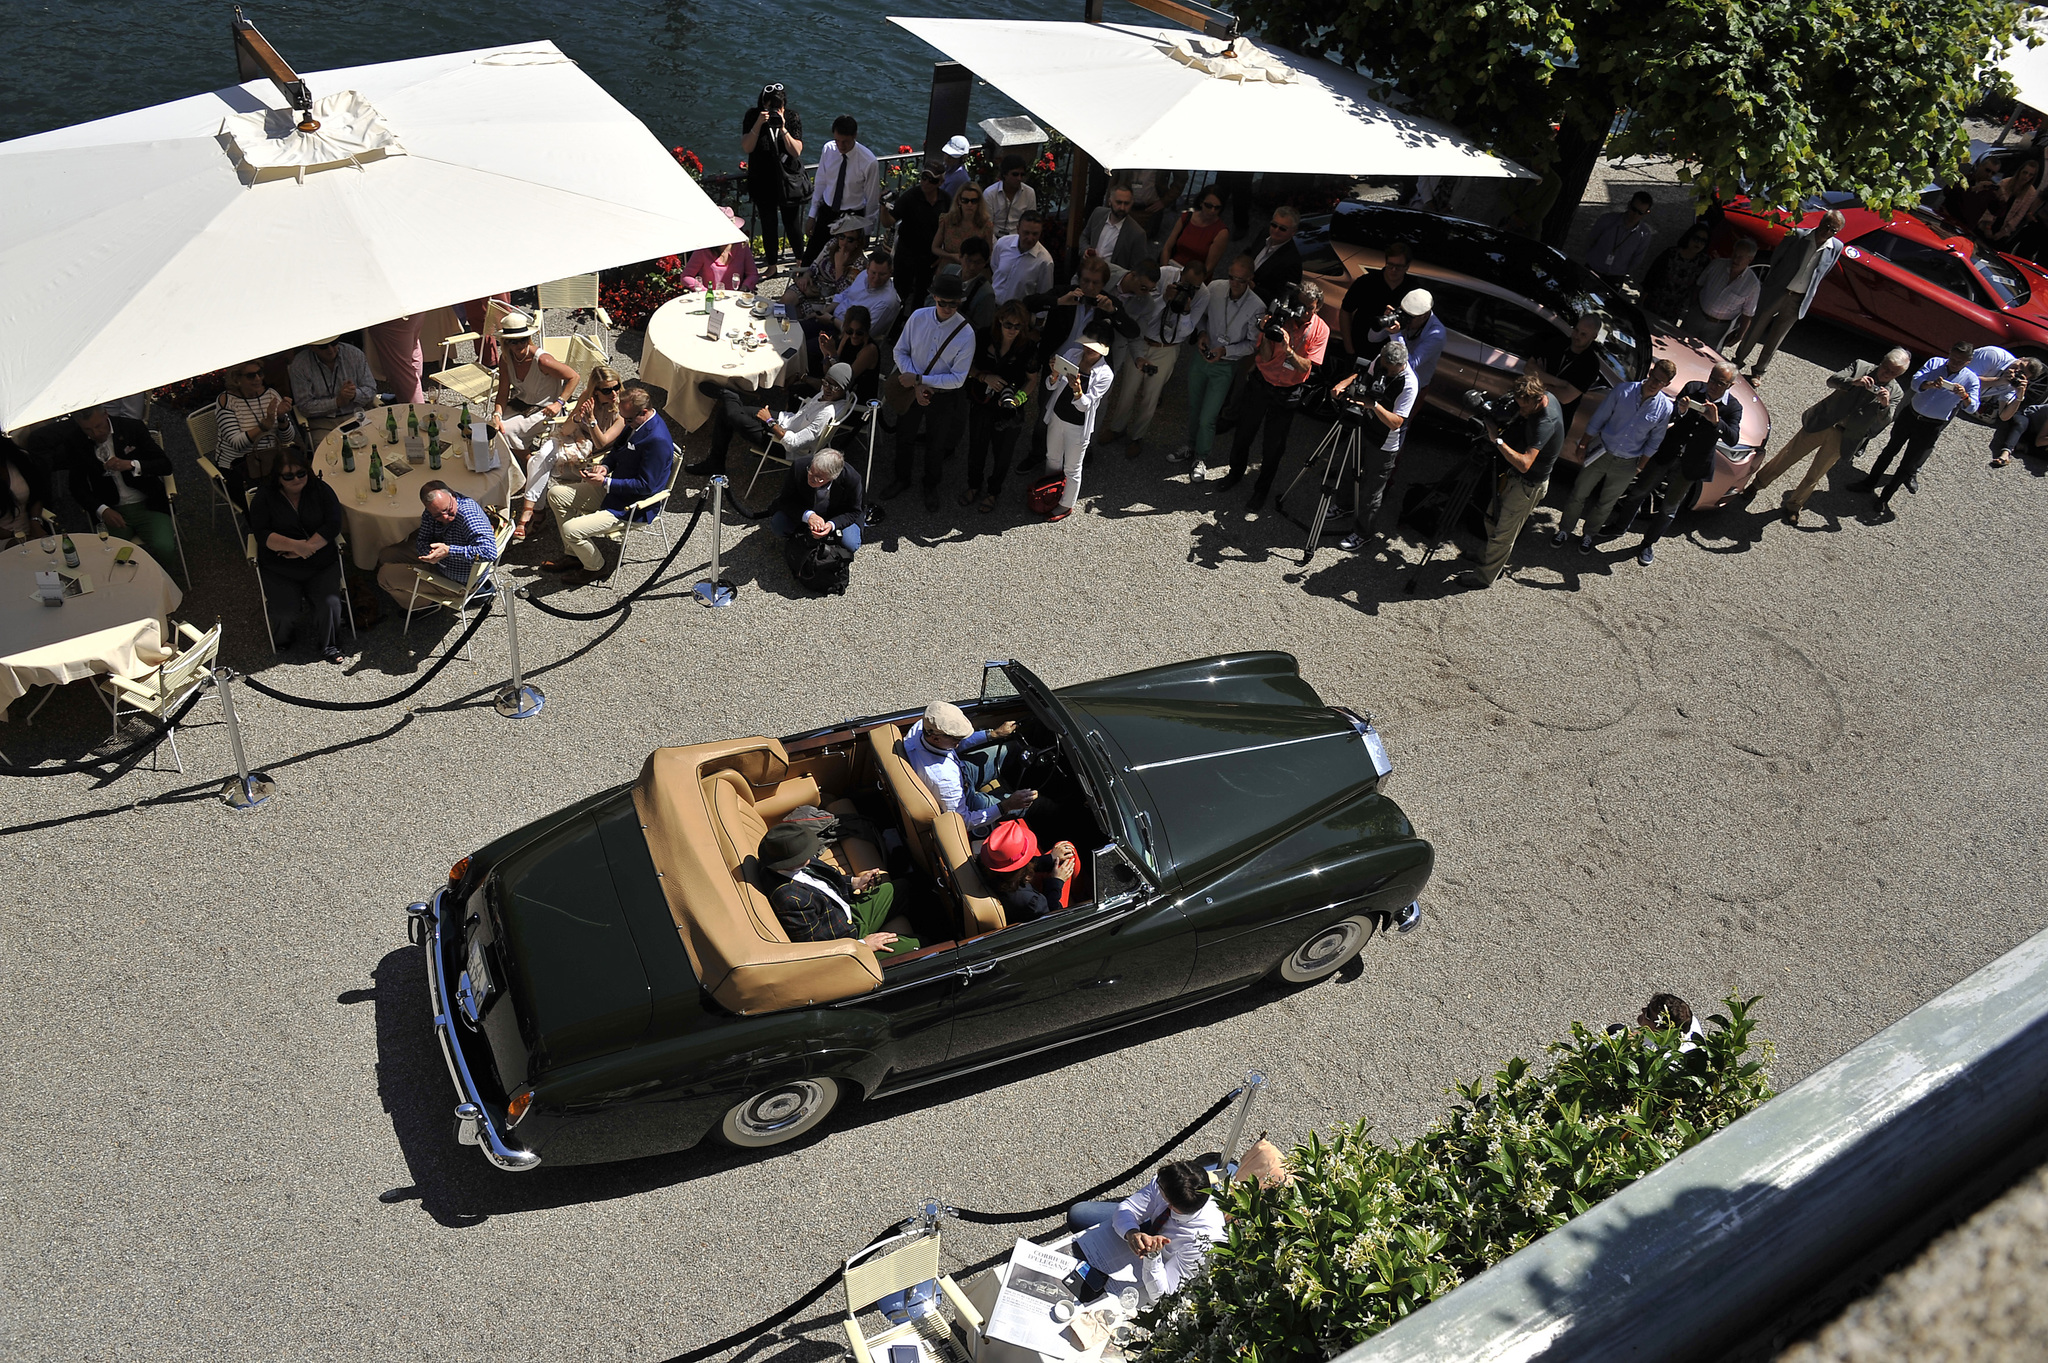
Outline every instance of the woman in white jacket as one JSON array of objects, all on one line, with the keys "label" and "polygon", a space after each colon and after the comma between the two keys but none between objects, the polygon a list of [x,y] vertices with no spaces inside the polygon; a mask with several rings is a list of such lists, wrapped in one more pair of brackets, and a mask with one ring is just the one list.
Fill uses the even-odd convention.
[{"label": "woman in white jacket", "polygon": [[1078,501],[1084,458],[1100,407],[1112,383],[1113,373],[1106,360],[1110,347],[1110,330],[1105,322],[1090,323],[1080,342],[1067,348],[1050,368],[1045,381],[1044,421],[1047,427],[1046,468],[1063,472],[1065,483],[1059,504],[1046,518],[1050,521],[1062,520],[1072,513]]}]

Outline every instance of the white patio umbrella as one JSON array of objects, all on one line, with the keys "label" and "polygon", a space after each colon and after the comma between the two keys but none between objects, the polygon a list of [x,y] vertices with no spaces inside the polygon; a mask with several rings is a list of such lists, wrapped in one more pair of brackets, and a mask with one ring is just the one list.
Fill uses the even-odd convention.
[{"label": "white patio umbrella", "polygon": [[[2013,79],[2019,101],[2038,111],[2048,112],[2048,45],[2028,48],[2024,36],[2012,44],[1999,64]],[[2029,31],[2048,39],[2048,32],[2038,24],[2029,25]]]},{"label": "white patio umbrella", "polygon": [[543,42],[306,74],[322,129],[300,134],[274,86],[263,80],[2,144],[0,148],[0,429],[8,429],[380,321],[537,283],[740,239],[741,235],[646,128],[553,45]]},{"label": "white patio umbrella", "polygon": [[1338,174],[1437,175],[1519,178],[1529,173],[1487,152],[1448,125],[1401,112],[1374,99],[1364,78],[1328,62],[1238,40],[1239,60],[1221,56],[1226,44],[1181,29],[1105,24],[914,18],[891,19],[999,89],[1111,169],[1220,170]]}]

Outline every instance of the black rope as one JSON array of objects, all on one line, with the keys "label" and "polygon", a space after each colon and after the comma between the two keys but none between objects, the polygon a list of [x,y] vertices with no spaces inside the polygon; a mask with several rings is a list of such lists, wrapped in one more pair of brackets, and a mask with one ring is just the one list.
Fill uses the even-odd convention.
[{"label": "black rope", "polygon": [[[954,1208],[953,1214],[966,1223],[991,1225],[1034,1221],[1063,1213],[1071,1204],[1093,1200],[1133,1178],[1163,1158],[1229,1107],[1242,1094],[1242,1088],[1231,1091],[1129,1168],[1067,1200],[1022,1212],[993,1213]],[[842,1270],[835,1270],[797,1300],[768,1317],[713,1342],[670,1359],[667,1363],[695,1363],[739,1346],[782,1325],[825,1296],[842,1279]],[[900,1232],[903,1222],[893,1222],[870,1238],[861,1248],[867,1249]],[[1011,1251],[1004,1251],[965,1270],[970,1274],[987,1268],[1007,1258]],[[1057,1227],[1030,1238],[1037,1242],[1053,1239],[1062,1231]]]},{"label": "black rope", "polygon": [[132,757],[139,758],[167,739],[173,727],[182,720],[203,695],[204,687],[196,688],[173,713],[163,719],[144,713],[134,716],[155,728],[155,732],[143,736],[108,754],[82,761],[29,768],[17,767],[10,763],[0,763],[0,775],[26,778],[47,777],[90,772],[109,765],[116,765]]},{"label": "black rope", "polygon": [[542,613],[561,619],[583,621],[600,619],[623,610],[655,585],[688,542],[706,510],[709,501],[700,499],[679,539],[649,577],[638,587],[603,609],[592,611],[572,611],[551,606],[541,599],[530,596],[522,589],[520,598]]},{"label": "black rope", "polygon": [[358,711],[384,708],[404,701],[420,691],[454,661],[492,612],[496,602],[495,595],[485,598],[467,629],[449,647],[445,654],[413,683],[398,693],[380,699],[361,701],[325,701],[291,695],[277,690],[245,674],[240,679],[253,691],[290,705],[312,709],[334,711]]}]

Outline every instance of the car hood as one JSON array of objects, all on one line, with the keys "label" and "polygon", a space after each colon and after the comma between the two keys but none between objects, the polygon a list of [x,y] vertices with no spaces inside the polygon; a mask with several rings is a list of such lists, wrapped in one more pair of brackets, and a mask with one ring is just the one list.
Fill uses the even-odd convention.
[{"label": "car hood", "polygon": [[1136,805],[1154,811],[1157,861],[1184,882],[1247,856],[1335,806],[1376,790],[1379,777],[1363,739],[1347,715],[1327,707],[1296,704],[1191,700],[1162,695],[1077,699],[1062,693],[1077,723],[1100,734],[1114,762],[1114,776],[1133,794]]},{"label": "car hood", "polygon": [[[1708,380],[1713,366],[1725,358],[1721,353],[1693,339],[1659,328],[1653,334],[1653,350],[1657,358],[1671,360],[1676,370],[1676,378],[1667,391],[1675,395],[1685,383]],[[1742,413],[1737,444],[1760,451],[1765,447],[1771,428],[1770,413],[1748,378],[1738,374],[1730,389],[1741,405]]]}]

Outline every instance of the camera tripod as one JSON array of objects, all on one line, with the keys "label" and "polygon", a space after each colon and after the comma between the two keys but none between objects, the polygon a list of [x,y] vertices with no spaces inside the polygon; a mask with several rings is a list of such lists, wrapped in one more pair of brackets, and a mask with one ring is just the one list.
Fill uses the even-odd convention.
[{"label": "camera tripod", "polygon": [[1301,468],[1276,500],[1274,509],[1291,520],[1295,519],[1285,509],[1286,498],[1311,469],[1320,463],[1326,466],[1316,507],[1306,527],[1308,534],[1301,566],[1307,566],[1319,546],[1328,519],[1343,491],[1348,476],[1350,481],[1351,499],[1350,512],[1356,522],[1358,510],[1358,476],[1363,473],[1363,445],[1364,421],[1341,417],[1333,421]]},{"label": "camera tripod", "polygon": [[1423,558],[1405,586],[1404,592],[1416,592],[1421,571],[1430,563],[1435,553],[1451,535],[1468,510],[1473,493],[1481,478],[1493,465],[1491,442],[1486,427],[1482,424],[1472,437],[1472,446],[1460,469],[1454,474],[1435,483],[1408,514],[1411,519],[1434,507],[1441,510]]}]

